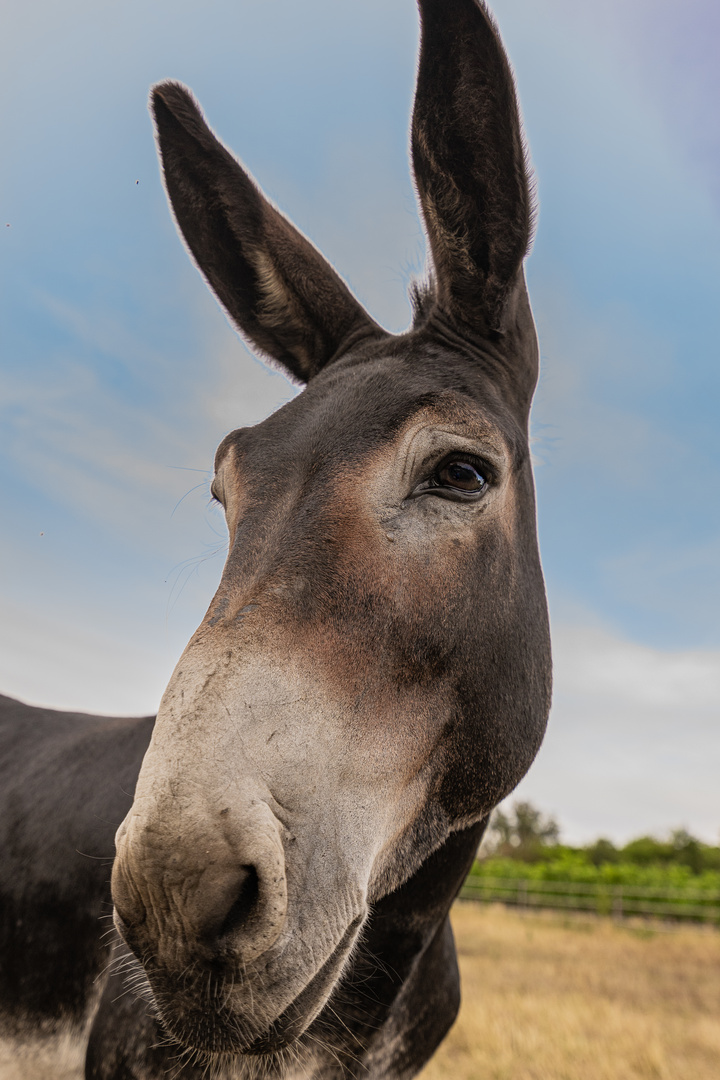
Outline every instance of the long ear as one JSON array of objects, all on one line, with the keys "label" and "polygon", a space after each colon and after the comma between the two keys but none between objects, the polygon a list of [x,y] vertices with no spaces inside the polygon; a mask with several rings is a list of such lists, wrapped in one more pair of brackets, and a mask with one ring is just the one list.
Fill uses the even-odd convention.
[{"label": "long ear", "polygon": [[320,253],[265,198],[238,163],[210,131],[190,93],[178,83],[164,82],[153,88],[151,101],[168,194],[180,229],[202,273],[234,322],[257,348],[281,364],[295,379],[306,383],[350,341],[381,332]]},{"label": "long ear", "polygon": [[513,78],[499,35],[484,4],[476,0],[419,0],[422,26],[421,50],[412,127],[412,148],[415,177],[431,246],[437,303],[449,316],[481,332],[505,330],[507,300],[515,288],[523,288],[521,265],[529,245],[532,220],[532,201]]}]

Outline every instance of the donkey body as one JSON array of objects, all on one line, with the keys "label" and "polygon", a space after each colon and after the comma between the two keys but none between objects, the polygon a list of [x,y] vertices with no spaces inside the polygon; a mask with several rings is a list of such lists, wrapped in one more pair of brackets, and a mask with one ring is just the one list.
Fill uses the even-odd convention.
[{"label": "donkey body", "polygon": [[[522,268],[530,237],[531,200],[513,81],[500,40],[484,6],[476,0],[420,0],[422,43],[412,127],[412,159],[432,256],[432,274],[408,333],[390,336],[371,319],[312,245],[275,209],[211,132],[187,90],[171,82],[154,88],[152,104],[169,199],[189,250],[228,314],[255,347],[305,385],[305,391],[257,427],[232,432],[218,449],[212,491],[226,511],[230,549],[219,589],[172,676],[150,736],[151,719],[110,721],[33,710],[5,700],[11,782],[5,788],[8,853],[0,871],[10,965],[0,991],[6,1044],[2,1077],[78,1076],[107,1080],[183,1077],[406,1077],[416,1073],[454,1020],[460,998],[449,912],[491,810],[522,778],[540,745],[549,709],[550,658],[547,616],[537,545],[527,425],[539,354]],[[108,845],[121,815],[112,874],[114,919],[127,959],[107,975],[97,918],[110,903]]]}]

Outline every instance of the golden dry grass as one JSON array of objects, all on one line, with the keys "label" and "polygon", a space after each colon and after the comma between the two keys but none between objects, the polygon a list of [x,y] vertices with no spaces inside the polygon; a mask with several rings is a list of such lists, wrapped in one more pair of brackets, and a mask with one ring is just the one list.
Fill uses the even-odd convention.
[{"label": "golden dry grass", "polygon": [[421,1075],[422,1080],[720,1080],[720,934],[690,927],[665,933],[613,924],[610,920],[571,919],[544,913],[530,915],[468,903],[455,904],[453,919],[463,983],[463,1005],[454,1029]]}]

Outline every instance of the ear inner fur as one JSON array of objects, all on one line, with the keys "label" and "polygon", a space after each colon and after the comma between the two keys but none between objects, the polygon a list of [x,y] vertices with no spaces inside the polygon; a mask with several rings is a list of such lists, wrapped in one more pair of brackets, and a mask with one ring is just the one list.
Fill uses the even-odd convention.
[{"label": "ear inner fur", "polygon": [[417,88],[412,125],[412,152],[417,188],[428,233],[435,273],[437,302],[446,314],[482,333],[505,330],[505,306],[512,288],[522,287],[518,275],[531,238],[532,200],[513,78],[499,35],[484,4],[472,0],[420,0],[422,35]]}]

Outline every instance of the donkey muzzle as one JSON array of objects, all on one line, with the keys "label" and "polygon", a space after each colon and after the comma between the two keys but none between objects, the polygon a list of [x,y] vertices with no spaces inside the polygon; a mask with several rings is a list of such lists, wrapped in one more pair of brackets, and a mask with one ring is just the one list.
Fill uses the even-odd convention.
[{"label": "donkey muzzle", "polygon": [[253,962],[272,947],[284,928],[287,911],[287,886],[280,824],[262,800],[213,811],[208,807],[168,808],[169,798],[161,798],[153,808],[132,810],[116,835],[117,855],[112,876],[112,891],[117,929],[147,970],[159,969],[169,975],[186,971],[190,965],[214,964],[230,968]]}]

